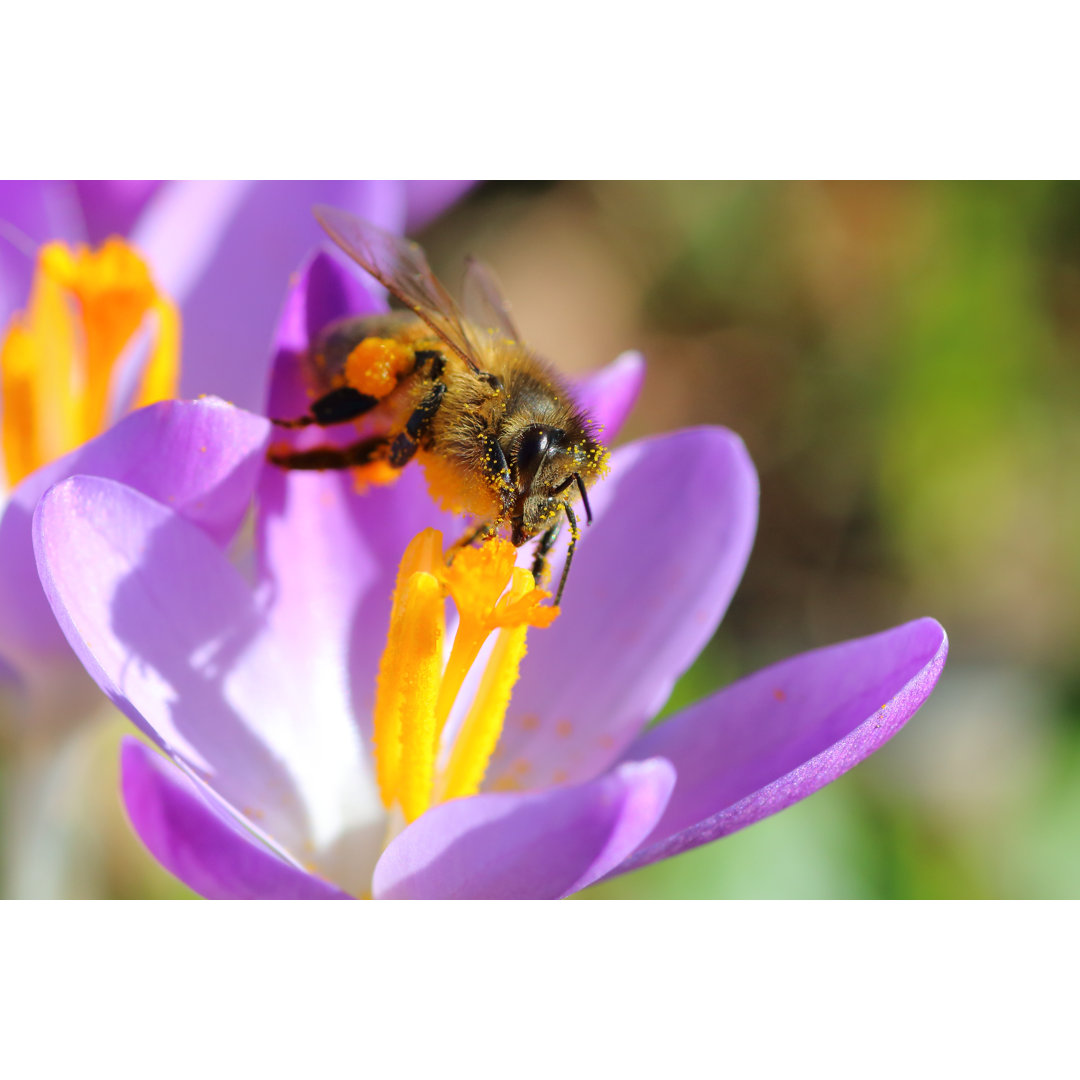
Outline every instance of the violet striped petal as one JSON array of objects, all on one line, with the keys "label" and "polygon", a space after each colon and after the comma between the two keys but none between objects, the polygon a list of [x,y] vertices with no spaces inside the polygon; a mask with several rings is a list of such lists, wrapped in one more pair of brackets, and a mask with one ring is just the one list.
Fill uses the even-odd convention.
[{"label": "violet striped petal", "polygon": [[494,791],[509,785],[530,788],[588,779],[608,767],[666,701],[674,684],[713,634],[743,573],[757,522],[757,479],[751,462],[739,437],[721,428],[701,428],[634,443],[615,451],[611,477],[597,485],[592,500],[597,520],[583,531],[558,619],[549,629],[532,634],[497,753],[485,786]]},{"label": "violet striped petal", "polygon": [[647,842],[617,870],[622,873],[722,837],[773,814],[813,793],[866,758],[896,733],[930,695],[944,665],[948,647],[947,635],[935,620],[924,618],[884,632],[806,653],[764,669],[737,682],[644,734],[625,752],[625,761],[644,760],[660,754],[675,763],[679,781],[665,812]]},{"label": "violet striped petal", "polygon": [[645,376],[645,363],[641,352],[629,351],[623,353],[608,365],[577,382],[574,392],[577,402],[595,423],[605,444],[610,444],[617,436],[639,395]]},{"label": "violet striped petal", "polygon": [[211,398],[195,402],[165,401],[137,411],[71,453],[35,471],[15,488],[0,517],[0,653],[18,660],[36,655],[66,653],[64,642],[38,582],[31,535],[31,517],[41,496],[52,484],[77,473],[108,477],[121,481],[189,518],[220,545],[230,543],[248,508],[270,429],[266,420]]},{"label": "violet striped petal", "polygon": [[662,813],[676,779],[671,763],[657,759],[619,768],[582,786],[560,788],[532,795],[484,794],[435,806],[405,829],[387,848],[374,871],[373,894],[378,899],[557,899],[588,886],[621,862],[651,830]]},{"label": "violet striped petal", "polygon": [[279,858],[234,822],[227,820],[212,802],[199,793],[197,784],[161,756],[132,737],[126,737],[121,748],[121,791],[128,817],[139,838],[158,862],[193,891],[209,899],[349,899],[348,895],[331,884]]}]

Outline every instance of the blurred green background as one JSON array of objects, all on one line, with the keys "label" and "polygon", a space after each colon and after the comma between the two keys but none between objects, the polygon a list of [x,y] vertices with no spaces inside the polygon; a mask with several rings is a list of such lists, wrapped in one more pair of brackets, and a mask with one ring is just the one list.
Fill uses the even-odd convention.
[{"label": "blurred green background", "polygon": [[[1080,456],[1080,185],[1063,183],[627,183],[485,184],[420,236],[439,275],[456,286],[462,254],[476,252],[495,266],[527,339],[566,370],[581,373],[632,347],[647,355],[647,385],[620,441],[689,424],[724,424],[743,436],[760,473],[762,498],[758,536],[747,574],[719,633],[676,690],[672,704],[685,704],[756,668],[794,653],[931,614],[950,632],[950,658],[935,694],[898,737],[867,762],[815,796],[739,834],[588,891],[606,898],[719,897],[1074,897],[1080,892],[1080,502],[1075,472]],[[79,760],[94,762],[96,801],[80,810],[80,827],[98,838],[83,849],[88,892],[119,896],[189,896],[142,851],[123,818],[115,789],[115,744],[126,725],[113,719],[86,738]]]}]

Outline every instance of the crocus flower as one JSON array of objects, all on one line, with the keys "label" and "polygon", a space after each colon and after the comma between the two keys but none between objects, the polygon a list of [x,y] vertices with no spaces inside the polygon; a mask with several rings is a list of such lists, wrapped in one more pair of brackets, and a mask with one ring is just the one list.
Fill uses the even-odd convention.
[{"label": "crocus flower", "polygon": [[[863,759],[897,731],[929,695],[944,663],[948,643],[940,626],[930,618],[793,658],[747,677],[654,728],[645,727],[715,629],[743,572],[757,524],[757,480],[741,440],[723,429],[700,427],[616,449],[609,476],[593,490],[594,523],[583,535],[558,617],[495,545],[470,554],[458,580],[439,555],[440,541],[462,528],[432,507],[419,470],[410,466],[395,484],[358,494],[349,475],[264,472],[258,484],[258,571],[250,583],[198,527],[167,505],[113,479],[75,476],[50,489],[34,517],[35,549],[42,583],[68,639],[99,685],[163,753],[130,739],[122,749],[123,797],[135,830],[159,862],[203,896],[219,898],[469,897],[554,898],[728,834],[804,798]],[[322,325],[343,313],[374,310],[376,303],[323,257],[301,274],[280,327],[270,407],[273,416],[303,410],[296,360]],[[641,361],[629,355],[580,390],[611,434],[635,394]],[[459,614],[458,631],[497,630],[463,680],[439,662],[446,591]],[[449,678],[453,706],[438,702]]]}]

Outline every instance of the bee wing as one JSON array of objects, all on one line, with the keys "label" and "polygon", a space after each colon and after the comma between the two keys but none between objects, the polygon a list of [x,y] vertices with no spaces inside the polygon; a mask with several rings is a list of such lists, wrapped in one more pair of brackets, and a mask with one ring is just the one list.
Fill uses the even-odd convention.
[{"label": "bee wing", "polygon": [[521,341],[520,335],[512,319],[510,306],[503,294],[493,271],[478,259],[469,255],[467,260],[462,293],[463,308],[467,322],[479,330],[514,341]]},{"label": "bee wing", "polygon": [[419,245],[403,239],[347,212],[330,206],[320,205],[313,209],[315,217],[335,243],[420,318],[475,371],[481,370],[458,308],[450,295],[434,276]]}]

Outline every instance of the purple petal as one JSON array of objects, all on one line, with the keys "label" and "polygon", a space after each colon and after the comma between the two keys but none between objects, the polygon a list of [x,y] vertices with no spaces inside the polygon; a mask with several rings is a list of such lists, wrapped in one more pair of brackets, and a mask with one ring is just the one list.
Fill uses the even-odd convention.
[{"label": "purple petal", "polygon": [[486,787],[497,789],[508,784],[530,788],[590,778],[609,765],[665,702],[674,684],[713,634],[741,577],[752,543],[757,517],[757,477],[741,440],[728,431],[714,428],[689,430],[629,445],[614,453],[612,477],[597,486],[593,498],[596,521],[584,531],[564,595],[562,614],[549,630],[534,631]]},{"label": "purple petal", "polygon": [[560,899],[587,886],[612,869],[651,831],[662,812],[676,780],[671,763],[658,759],[617,769],[586,784],[530,795],[484,794],[435,806],[412,824],[391,843],[375,868],[373,896],[388,899]]},{"label": "purple petal", "polygon": [[12,657],[67,651],[38,581],[31,537],[31,517],[41,495],[56,482],[77,473],[114,478],[166,504],[193,521],[221,545],[230,542],[246,513],[261,465],[269,429],[267,420],[210,399],[196,402],[166,401],[129,415],[112,428],[71,453],[34,472],[15,488],[0,518],[0,652]]},{"label": "purple petal", "polygon": [[409,180],[404,182],[407,201],[407,215],[405,223],[405,231],[411,233],[418,231],[444,212],[447,208],[467,193],[478,181],[472,180],[426,181]]},{"label": "purple petal", "polygon": [[84,181],[73,182],[85,224],[87,241],[93,245],[98,245],[112,235],[124,236],[132,229],[146,205],[162,185],[163,181],[149,180],[138,180]]},{"label": "purple petal", "polygon": [[286,862],[261,845],[255,838],[227,820],[200,792],[197,785],[172,764],[130,736],[124,740],[121,751],[122,793],[129,820],[147,849],[171,873],[196,892],[209,899],[349,899],[347,895],[329,883]]},{"label": "purple petal", "polygon": [[930,694],[944,665],[949,642],[938,622],[925,618],[867,637],[809,652],[764,669],[736,683],[644,734],[627,751],[623,759],[631,761],[662,755],[675,763],[679,781],[664,815],[645,845],[619,868],[620,872],[649,864],[736,831],[801,800],[853,767],[895,734]]},{"label": "purple petal", "polygon": [[74,242],[82,239],[82,223],[76,202],[68,185],[61,182],[43,181],[16,181],[2,180],[0,184],[0,336],[6,333],[8,321],[14,312],[25,308],[28,303],[37,250],[45,242],[56,239]]},{"label": "purple petal", "polygon": [[337,259],[321,251],[308,258],[292,278],[278,324],[272,354],[267,411],[270,416],[284,418],[303,415],[310,406],[311,398],[303,375],[302,360],[311,345],[325,326],[343,317],[381,313],[387,310],[386,301],[365,289],[356,275],[343,268]]},{"label": "purple petal", "polygon": [[[327,241],[310,211],[317,202],[335,205],[399,232],[404,222],[404,192],[398,182],[365,181],[273,182],[256,183],[241,189],[183,188],[166,193],[178,204],[173,208],[166,199],[156,199],[136,231],[164,288],[183,300],[184,365],[181,384],[183,397],[212,392],[246,408],[259,408],[264,400],[273,332],[292,271],[311,250]],[[195,215],[187,212],[187,202],[198,202],[197,195],[213,203],[213,213]]]},{"label": "purple petal", "polygon": [[630,351],[622,354],[610,364],[577,383],[575,396],[578,402],[596,424],[604,442],[610,444],[616,437],[639,395],[645,377],[645,364],[643,356],[638,352]]},{"label": "purple petal", "polygon": [[[363,791],[362,751],[354,729],[308,709],[307,693],[286,653],[268,631],[246,581],[204,533],[166,507],[112,480],[76,476],[50,489],[35,512],[34,539],[42,585],[69,643],[98,685],[137,726],[202,779],[239,814],[262,825],[267,835],[305,862],[339,841],[346,826],[371,821],[370,792]],[[358,833],[349,840],[366,852],[372,838]]]},{"label": "purple petal", "polygon": [[[254,182],[248,181],[170,181],[145,208],[131,234],[132,243],[149,260],[157,286],[177,303],[181,305],[214,258],[231,221],[250,192]],[[184,339],[185,353],[189,342]]]}]

